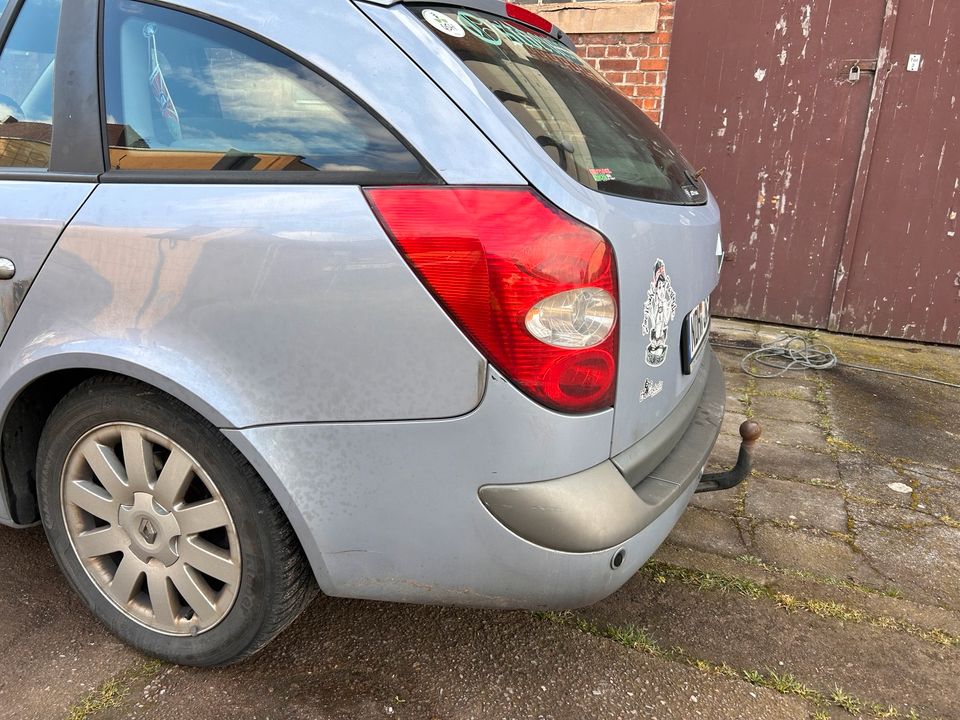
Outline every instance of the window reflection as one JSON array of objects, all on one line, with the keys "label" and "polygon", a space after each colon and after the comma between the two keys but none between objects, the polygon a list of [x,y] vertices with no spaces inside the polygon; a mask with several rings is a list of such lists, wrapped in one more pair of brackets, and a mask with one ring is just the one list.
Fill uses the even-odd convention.
[{"label": "window reflection", "polygon": [[420,177],[421,165],[390,131],[333,84],[278,51],[243,34],[187,14],[136,2],[113,0],[108,11],[105,42],[106,95],[110,165],[116,169],[302,171],[336,173],[384,173]]},{"label": "window reflection", "polygon": [[52,113],[54,62],[60,4],[60,0],[27,0],[22,7],[0,55],[0,168],[45,168],[49,166],[52,131]]}]

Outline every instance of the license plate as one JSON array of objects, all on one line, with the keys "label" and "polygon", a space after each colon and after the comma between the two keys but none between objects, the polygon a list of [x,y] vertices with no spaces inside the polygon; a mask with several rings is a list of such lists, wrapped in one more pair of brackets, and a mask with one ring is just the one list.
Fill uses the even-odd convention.
[{"label": "license plate", "polygon": [[684,374],[690,374],[693,362],[702,349],[709,334],[710,318],[710,304],[709,297],[699,303],[685,318],[683,326],[681,355]]}]

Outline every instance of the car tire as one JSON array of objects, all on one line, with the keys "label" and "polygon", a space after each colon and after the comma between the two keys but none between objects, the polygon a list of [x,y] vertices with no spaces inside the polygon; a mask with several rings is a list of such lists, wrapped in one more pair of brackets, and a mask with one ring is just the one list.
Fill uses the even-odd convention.
[{"label": "car tire", "polygon": [[317,592],[315,580],[292,529],[277,502],[252,467],[224,435],[186,405],[150,386],[119,376],[98,376],[79,385],[60,401],[46,423],[39,446],[37,472],[39,509],[50,546],[65,576],[96,617],[122,640],[153,656],[177,664],[203,666],[231,664],[256,653],[297,617]]}]

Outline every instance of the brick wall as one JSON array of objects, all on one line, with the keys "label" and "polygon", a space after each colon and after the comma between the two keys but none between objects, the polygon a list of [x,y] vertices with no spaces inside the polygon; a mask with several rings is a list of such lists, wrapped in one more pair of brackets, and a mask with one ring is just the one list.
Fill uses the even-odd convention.
[{"label": "brick wall", "polygon": [[[674,13],[674,0],[659,0],[659,11],[656,32],[633,33],[571,34],[579,53],[639,106],[654,122],[661,123],[662,117]],[[536,13],[538,4],[535,0],[528,0],[524,3]]]},{"label": "brick wall", "polygon": [[657,33],[585,34],[571,36],[580,54],[637,104],[655,122],[660,123],[662,116],[673,21],[674,0],[661,0],[660,4]]}]

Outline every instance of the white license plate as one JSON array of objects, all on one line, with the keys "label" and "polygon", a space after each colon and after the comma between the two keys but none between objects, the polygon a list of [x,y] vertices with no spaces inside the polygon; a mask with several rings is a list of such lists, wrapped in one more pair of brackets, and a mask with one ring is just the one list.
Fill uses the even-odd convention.
[{"label": "white license plate", "polygon": [[689,314],[685,323],[686,343],[685,372],[689,373],[690,366],[701,350],[709,334],[710,318],[710,302],[709,297],[699,303]]}]

